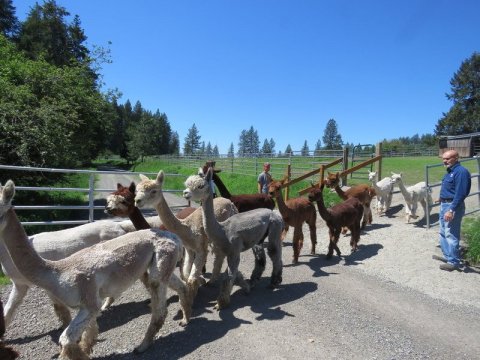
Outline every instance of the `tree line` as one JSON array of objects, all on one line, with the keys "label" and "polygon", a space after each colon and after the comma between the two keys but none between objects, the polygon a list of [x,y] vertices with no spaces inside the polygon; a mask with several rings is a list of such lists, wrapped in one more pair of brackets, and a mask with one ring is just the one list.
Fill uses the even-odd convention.
[{"label": "tree line", "polygon": [[[102,66],[111,62],[109,49],[99,46],[89,48],[85,45],[87,38],[78,15],[71,17],[69,12],[52,0],[47,0],[32,7],[23,22],[18,21],[12,0],[0,0],[0,164],[46,167],[76,167],[88,164],[102,154],[116,154],[129,161],[141,160],[144,156],[156,154],[180,154],[180,140],[178,134],[172,127],[166,114],[159,110],[153,111],[143,108],[140,101],[119,103],[121,92],[117,90],[102,91]],[[440,135],[456,135],[480,131],[480,55],[475,53],[463,63],[450,81],[451,92],[445,96],[454,104],[439,120],[433,134],[383,140],[384,144],[422,144],[433,146]],[[294,153],[290,144],[284,149],[277,149],[274,138],[260,140],[257,130],[251,127],[240,132],[237,145],[232,142],[228,150],[228,156],[247,156],[260,153],[278,155]],[[305,154],[326,149],[338,149],[355,145],[344,142],[338,131],[336,120],[331,118],[326,124],[323,137],[317,141],[311,149],[306,139],[299,153]],[[194,122],[184,139],[182,150],[185,155],[199,154],[211,156],[218,156],[218,147],[209,140],[203,142],[198,127]]]}]

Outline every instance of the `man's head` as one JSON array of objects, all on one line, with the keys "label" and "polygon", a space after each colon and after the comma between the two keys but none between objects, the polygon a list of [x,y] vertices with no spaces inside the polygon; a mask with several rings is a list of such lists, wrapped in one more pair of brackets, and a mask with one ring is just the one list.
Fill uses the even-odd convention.
[{"label": "man's head", "polygon": [[459,156],[457,151],[452,149],[453,150],[448,150],[442,154],[442,159],[444,166],[449,167],[453,166],[458,160]]},{"label": "man's head", "polygon": [[270,164],[271,163],[268,162],[264,163],[263,168],[265,172],[268,172],[270,169]]}]

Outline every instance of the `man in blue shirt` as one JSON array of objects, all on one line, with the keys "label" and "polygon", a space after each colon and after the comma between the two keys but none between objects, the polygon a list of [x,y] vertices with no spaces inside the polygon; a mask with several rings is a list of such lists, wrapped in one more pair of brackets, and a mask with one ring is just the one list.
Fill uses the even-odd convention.
[{"label": "man in blue shirt", "polygon": [[258,185],[258,192],[267,194],[268,192],[268,186],[272,179],[270,172],[269,174],[270,168],[270,163],[266,162],[265,162],[263,166],[263,172],[259,174],[257,181]]},{"label": "man in blue shirt", "polygon": [[447,172],[442,179],[440,194],[440,210],[439,214],[440,230],[440,246],[443,254],[443,258],[434,254],[431,258],[444,262],[439,269],[447,271],[459,270],[460,262],[460,248],[459,244],[460,240],[461,221],[465,213],[465,205],[464,200],[469,195],[471,186],[471,176],[468,170],[458,162],[459,156],[457,150],[449,150],[443,153],[442,159]]}]

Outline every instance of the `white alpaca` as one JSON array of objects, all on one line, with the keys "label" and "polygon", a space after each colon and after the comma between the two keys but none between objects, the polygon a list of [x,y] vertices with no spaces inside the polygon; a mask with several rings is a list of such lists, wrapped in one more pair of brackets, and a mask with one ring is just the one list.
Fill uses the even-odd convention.
[{"label": "white alpaca", "polygon": [[[165,199],[163,194],[164,172],[160,170],[155,180],[151,180],[144,175],[140,175],[141,180],[136,187],[135,205],[140,208],[145,207],[155,207],[164,226],[169,230],[181,237],[186,251],[182,272],[193,297],[195,295],[202,280],[201,274],[207,259],[209,241],[205,232],[202,219],[203,217],[203,212],[201,208],[196,209],[192,214],[183,219],[178,219],[172,212]],[[219,197],[214,200],[214,209],[216,218],[220,221],[225,220],[234,214],[238,213],[238,211],[231,201],[224,198]],[[213,282],[218,278],[224,258],[224,255],[213,248],[214,260],[212,274],[211,278],[209,282]]]},{"label": "white alpaca", "polygon": [[[416,213],[419,201],[424,211],[424,218],[430,215],[432,200],[431,195],[427,187],[425,182],[420,182],[410,186],[406,188],[403,182],[402,177],[402,173],[397,174],[392,172],[391,178],[394,183],[398,185],[400,189],[405,201],[405,205],[406,223],[410,223],[409,222],[411,218],[415,219],[419,217]],[[427,212],[427,202],[429,211]]]},{"label": "white alpaca", "polygon": [[78,309],[78,313],[62,333],[59,339],[61,347],[60,359],[89,359],[88,355],[91,351],[98,335],[98,327],[96,319],[100,312],[102,299],[109,296],[116,298],[147,271],[152,313],[150,323],[142,342],[134,351],[143,353],[153,341],[154,336],[163,325],[167,312],[166,294],[167,286],[180,255],[181,243],[177,236],[169,232],[158,230],[143,230],[126,234],[114,239],[103,242],[82,250],[62,260],[52,261],[41,258],[34,250],[11,204],[15,191],[14,181],[8,180],[5,186],[0,186],[0,241],[6,248],[19,272],[30,282],[44,289],[59,302],[69,307]]},{"label": "white alpaca", "polygon": [[[29,241],[35,250],[42,258],[50,260],[60,260],[82,249],[102,241],[111,239],[135,230],[130,221],[117,222],[106,220],[86,224],[75,227],[57,231],[39,233],[29,237]],[[4,274],[9,277],[13,285],[7,302],[4,308],[4,313],[6,326],[8,327],[12,320],[16,311],[21,304],[29,289],[32,284],[25,278],[20,273],[13,263],[4,245],[0,241],[0,261]],[[54,309],[61,322],[63,327],[67,326],[71,319],[70,311],[65,307],[53,299]],[[114,300],[107,297],[103,308],[108,307]]]},{"label": "white alpaca", "polygon": [[[220,250],[227,259],[228,266],[225,279],[222,283],[220,292],[215,309],[222,309],[229,305],[232,287],[236,282],[247,292],[259,281],[267,263],[263,245],[264,240],[268,237],[267,249],[273,264],[271,279],[271,286],[275,287],[282,282],[282,243],[281,236],[284,226],[282,215],[266,208],[260,208],[236,214],[221,222],[216,219],[213,206],[213,195],[208,185],[212,179],[213,169],[209,167],[206,176],[202,176],[201,169],[199,175],[190,176],[185,183],[184,198],[201,201],[204,214],[203,223],[205,230],[214,247]],[[251,248],[255,256],[255,267],[251,275],[250,284],[245,281],[238,268],[240,260],[240,253]]]},{"label": "white alpaca", "polygon": [[369,172],[368,177],[370,182],[371,181],[376,193],[377,202],[376,203],[376,210],[379,215],[386,212],[390,207],[393,195],[394,183],[391,177],[386,177],[381,180],[377,182],[376,180],[377,172]]}]

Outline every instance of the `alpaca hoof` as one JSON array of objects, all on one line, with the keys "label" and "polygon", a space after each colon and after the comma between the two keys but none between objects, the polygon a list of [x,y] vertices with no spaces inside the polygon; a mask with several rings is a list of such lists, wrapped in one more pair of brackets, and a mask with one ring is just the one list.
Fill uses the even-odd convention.
[{"label": "alpaca hoof", "polygon": [[275,288],[282,283],[282,279],[283,280],[281,275],[277,275],[277,276],[272,277],[270,285],[267,287],[271,288]]},{"label": "alpaca hoof", "polygon": [[334,254],[327,254],[326,257],[327,260],[331,259],[333,255]]}]

